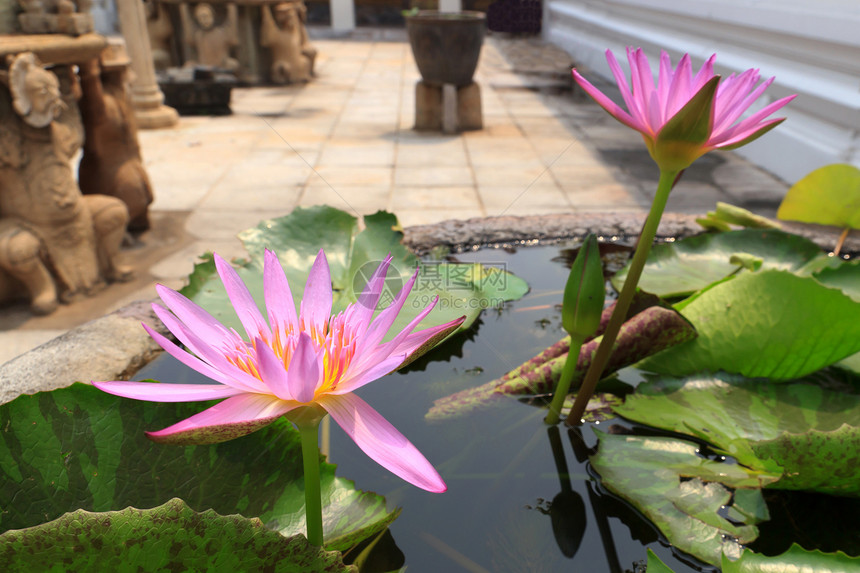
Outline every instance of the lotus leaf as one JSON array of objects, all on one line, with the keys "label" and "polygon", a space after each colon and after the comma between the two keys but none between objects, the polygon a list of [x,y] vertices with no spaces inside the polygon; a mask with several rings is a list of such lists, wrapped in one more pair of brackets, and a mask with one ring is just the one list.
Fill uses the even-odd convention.
[{"label": "lotus leaf", "polygon": [[[818,257],[826,258],[818,245],[804,238],[773,229],[747,229],[713,234],[704,234],[673,242],[654,245],[649,255],[638,286],[642,289],[666,298],[687,296],[738,271],[742,266],[731,262],[731,257],[761,259],[763,270],[769,269],[796,270]],[[626,278],[628,266],[613,276],[612,283],[619,292]]]},{"label": "lotus leaf", "polygon": [[268,529],[256,518],[249,519],[238,515],[221,516],[211,509],[197,514],[181,500],[175,498],[160,506],[143,510],[130,507],[122,510],[98,513],[78,509],[48,523],[27,529],[8,531],[0,536],[0,559],[5,571],[37,571],[61,573],[67,571],[110,571],[118,573],[152,573],[171,570],[180,571],[266,571],[285,573],[357,573],[357,568],[344,565],[339,554],[311,546],[303,536],[286,537]]},{"label": "lotus leaf", "polygon": [[758,535],[756,515],[744,516],[734,524],[720,515],[722,506],[731,506],[732,488],[751,488],[749,496],[761,495],[757,488],[776,480],[778,476],[703,458],[696,443],[671,438],[615,435],[597,432],[599,440],[598,451],[591,459],[591,464],[600,475],[605,487],[631,504],[656,525],[673,546],[713,565],[718,565],[723,553],[738,557],[742,550],[741,545],[753,541]]},{"label": "lotus leaf", "polygon": [[[421,274],[390,331],[397,333],[438,295],[439,303],[422,323],[422,328],[444,323],[464,315],[468,318],[459,330],[466,330],[483,310],[523,296],[528,290],[527,282],[501,269],[474,264],[419,263],[419,259],[401,243],[403,234],[394,215],[383,211],[364,217],[365,229],[360,229],[357,219],[342,211],[325,206],[298,209],[283,217],[264,221],[239,235],[251,258],[238,263],[237,270],[258,303],[263,305],[263,255],[266,248],[276,251],[287,275],[295,302],[300,300],[310,268],[319,250],[324,249],[329,263],[334,294],[333,312],[338,312],[357,300],[366,282],[381,261],[390,253],[393,258],[380,301],[380,308],[389,304],[418,266]],[[241,326],[218,278],[210,258],[204,257],[204,261],[196,267],[182,292],[226,325],[241,331]]]},{"label": "lotus leaf", "polygon": [[768,487],[787,489],[805,489],[838,495],[860,495],[860,482],[857,471],[860,466],[860,394],[852,390],[834,390],[819,384],[802,381],[780,384],[722,374],[714,376],[695,376],[683,379],[664,377],[640,384],[635,393],[627,396],[624,404],[613,408],[617,413],[631,420],[666,430],[695,435],[734,457],[748,467],[784,472],[784,477]]},{"label": "lotus leaf", "polygon": [[[298,432],[284,419],[247,436],[217,445],[183,447],[158,445],[144,437],[144,430],[159,429],[202,410],[201,403],[157,403],[120,399],[79,382],[67,388],[20,397],[0,407],[0,508],[0,531],[33,527],[78,509],[97,512],[117,510],[128,507],[153,508],[179,496],[196,511],[212,509],[222,515],[237,513],[249,517],[259,517],[267,527],[288,537],[304,531],[304,500],[301,449]],[[356,490],[351,482],[334,476],[335,465],[321,463],[326,548],[343,550],[382,530],[398,515],[386,510],[383,497]]]},{"label": "lotus leaf", "polygon": [[677,376],[682,376],[704,371],[714,372],[724,370],[752,377],[765,377],[775,380],[795,379],[835,363],[860,351],[860,303],[854,301],[839,290],[825,286],[811,277],[799,277],[787,271],[770,270],[743,274],[718,283],[675,306],[694,326],[698,334],[696,338],[668,349],[638,364],[644,370]]}]

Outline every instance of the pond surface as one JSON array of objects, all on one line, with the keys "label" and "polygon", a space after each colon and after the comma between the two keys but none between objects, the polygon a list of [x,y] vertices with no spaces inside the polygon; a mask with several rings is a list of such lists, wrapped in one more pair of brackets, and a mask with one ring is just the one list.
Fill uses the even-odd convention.
[{"label": "pond surface", "polygon": [[[360,389],[357,393],[407,436],[438,470],[450,488],[443,494],[430,494],[400,480],[368,459],[337,425],[331,425],[329,461],[338,465],[337,474],[355,481],[357,487],[384,495],[390,507],[403,507],[403,512],[390,528],[393,540],[387,540],[387,558],[378,571],[395,571],[405,565],[410,573],[469,572],[632,572],[643,571],[647,545],[678,573],[716,570],[675,553],[659,540],[659,532],[626,504],[603,491],[587,466],[584,450],[597,442],[589,424],[581,429],[584,444],[562,424],[556,434],[555,455],[542,409],[513,399],[503,400],[493,407],[469,416],[439,423],[428,423],[424,417],[434,400],[499,377],[563,337],[559,306],[568,270],[558,259],[566,245],[505,249],[488,249],[456,255],[457,260],[500,266],[527,280],[532,288],[528,295],[499,309],[487,309],[471,331],[437,349],[402,372],[393,374]],[[139,372],[135,379],[156,379],[165,382],[203,382],[207,380],[166,355]],[[614,421],[598,425],[604,432]]]}]

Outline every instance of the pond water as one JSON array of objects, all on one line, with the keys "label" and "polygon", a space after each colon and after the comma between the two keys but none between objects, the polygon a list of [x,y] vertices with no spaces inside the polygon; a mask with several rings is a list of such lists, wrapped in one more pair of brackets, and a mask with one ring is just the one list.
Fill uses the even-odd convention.
[{"label": "pond water", "polygon": [[[564,245],[508,249],[488,249],[456,255],[458,260],[501,266],[530,282],[531,290],[526,296],[499,309],[487,309],[471,331],[437,349],[405,370],[361,388],[358,393],[409,438],[440,472],[450,488],[443,494],[429,494],[402,481],[368,459],[334,423],[331,428],[329,461],[338,465],[337,474],[355,481],[358,488],[384,494],[390,507],[403,507],[403,512],[390,528],[391,536],[382,545],[376,571],[396,571],[405,565],[410,573],[467,572],[553,572],[557,571],[610,572],[643,572],[647,545],[678,573],[716,570],[674,552],[660,538],[658,531],[626,504],[603,490],[585,462],[586,449],[597,443],[590,424],[582,427],[580,435],[562,425],[550,432],[543,422],[545,410],[510,398],[471,416],[430,424],[424,418],[434,399],[495,379],[563,337],[559,307],[568,270],[559,260]],[[166,382],[188,382],[205,379],[165,355],[139,372],[135,379],[153,378]],[[617,420],[599,424],[604,431]]]}]

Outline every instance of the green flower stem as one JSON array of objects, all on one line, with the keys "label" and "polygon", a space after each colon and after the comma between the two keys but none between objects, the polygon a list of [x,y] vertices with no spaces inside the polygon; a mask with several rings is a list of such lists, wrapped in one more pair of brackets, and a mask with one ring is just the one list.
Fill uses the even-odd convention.
[{"label": "green flower stem", "polygon": [[549,412],[544,421],[549,425],[555,425],[559,422],[562,408],[577,366],[580,350],[585,338],[582,337],[578,339],[571,335],[570,346],[560,379],[555,389],[552,401],[549,407]]},{"label": "green flower stem", "polygon": [[627,276],[613,312],[591,364],[586,373],[569,415],[566,420],[567,426],[577,426],[581,424],[583,414],[609,359],[618,334],[624,322],[655,236],[671,190],[681,171],[661,170],[657,191],[638,241]]},{"label": "green flower stem", "polygon": [[318,441],[318,429],[321,418],[309,420],[297,425],[301,438],[304,478],[306,523],[306,535],[309,543],[315,546],[323,546],[323,530],[320,473],[320,463]]}]

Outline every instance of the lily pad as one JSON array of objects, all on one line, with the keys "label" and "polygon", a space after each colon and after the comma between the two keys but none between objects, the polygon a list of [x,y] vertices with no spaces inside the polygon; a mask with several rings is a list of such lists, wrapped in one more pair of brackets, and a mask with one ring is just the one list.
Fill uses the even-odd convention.
[{"label": "lily pad", "polygon": [[[655,244],[650,252],[638,286],[642,289],[666,298],[687,296],[734,273],[744,272],[741,265],[730,262],[733,255],[748,255],[762,260],[761,270],[776,269],[795,271],[817,257],[825,256],[816,244],[804,238],[773,229],[747,229],[721,233],[699,235],[671,243]],[[627,275],[629,265],[613,276],[612,284],[620,292]]]},{"label": "lily pad", "polygon": [[671,438],[616,435],[595,431],[599,439],[598,451],[590,460],[605,487],[631,504],[657,526],[672,545],[707,563],[718,566],[723,553],[739,558],[743,545],[757,538],[756,517],[749,516],[732,523],[720,514],[724,505],[731,507],[732,491],[728,488],[751,488],[750,496],[761,495],[758,488],[779,478],[774,475],[707,459],[699,455],[696,443]]},{"label": "lily pad", "polygon": [[860,169],[850,164],[831,164],[815,170],[793,185],[788,191],[777,212],[777,218],[781,219],[860,229]]},{"label": "lily pad", "polygon": [[860,303],[854,301],[839,290],[826,287],[811,277],[799,277],[787,271],[770,270],[743,274],[720,282],[675,306],[695,326],[698,336],[694,339],[675,346],[641,362],[638,366],[648,371],[677,376],[682,376],[704,371],[715,372],[721,370],[742,374],[749,377],[765,377],[775,380],[786,380],[800,377],[837,362],[860,351]]},{"label": "lily pad", "polygon": [[[320,249],[324,249],[329,263],[334,296],[333,313],[339,312],[355,301],[373,272],[390,252],[393,258],[384,286],[379,308],[387,306],[418,267],[420,276],[389,333],[397,333],[438,296],[440,300],[419,328],[439,325],[463,316],[468,317],[459,330],[468,329],[481,311],[521,297],[529,290],[525,281],[501,269],[472,264],[423,263],[402,244],[403,234],[395,216],[383,211],[364,217],[365,229],[360,229],[357,218],[327,205],[297,209],[283,217],[264,221],[238,235],[249,254],[249,259],[237,263],[237,270],[259,305],[263,305],[263,258],[266,247],[276,252],[286,273],[295,303],[300,301],[309,271]],[[189,279],[189,284],[181,291],[227,326],[243,331],[209,257],[205,257]]]},{"label": "lily pad", "polygon": [[745,550],[740,559],[734,560],[724,556],[722,560],[722,573],[802,573],[806,572],[823,573],[857,573],[860,569],[860,557],[850,557],[841,552],[831,553],[825,553],[818,551],[808,551],[794,543],[788,550],[780,555],[770,557]]},{"label": "lily pad", "polygon": [[613,408],[617,413],[631,420],[665,430],[694,435],[736,458],[738,462],[749,467],[783,473],[783,479],[769,486],[782,489],[803,489],[838,495],[860,495],[860,482],[857,471],[860,466],[860,393],[827,389],[823,385],[801,381],[779,384],[722,374],[714,376],[695,376],[683,379],[665,377],[639,384],[635,393],[627,396],[624,404]]},{"label": "lily pad", "polygon": [[[68,388],[20,397],[0,407],[0,531],[32,527],[79,509],[97,512],[117,510],[128,507],[153,508],[179,496],[196,512],[211,509],[223,515],[237,513],[249,517],[259,517],[267,527],[288,537],[304,532],[304,498],[301,447],[298,433],[284,418],[248,436],[216,445],[180,447],[155,444],[145,437],[144,430],[160,429],[200,411],[212,403],[154,403],[117,398],[88,385],[77,383]],[[335,465],[321,463],[324,530],[327,549],[345,549],[386,528],[398,515],[388,511],[383,497],[354,489],[353,482],[334,476]]]},{"label": "lily pad", "polygon": [[211,509],[197,514],[181,500],[175,498],[160,506],[144,510],[133,508],[101,513],[77,510],[48,523],[27,529],[8,531],[0,536],[0,561],[7,571],[99,571],[152,573],[171,570],[190,571],[266,571],[286,573],[357,573],[357,569],[343,564],[340,554],[310,545],[302,535],[286,537],[265,527],[259,519],[250,519],[237,515],[221,516]]},{"label": "lily pad", "polygon": [[647,560],[646,569],[648,573],[674,573],[674,571],[667,566],[650,548],[647,551]]}]

